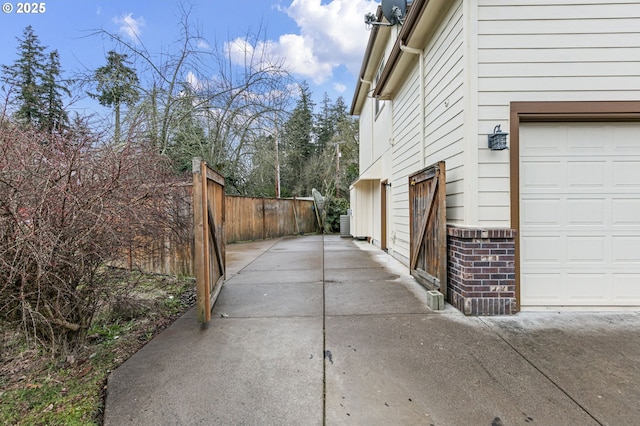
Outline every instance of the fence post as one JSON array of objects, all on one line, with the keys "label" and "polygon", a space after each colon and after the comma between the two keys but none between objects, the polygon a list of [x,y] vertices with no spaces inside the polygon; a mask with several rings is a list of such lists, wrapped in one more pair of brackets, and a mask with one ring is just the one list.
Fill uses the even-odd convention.
[{"label": "fence post", "polygon": [[207,322],[210,318],[210,299],[207,291],[210,281],[209,273],[210,269],[209,248],[209,237],[207,205],[207,180],[205,165],[204,161],[197,157],[192,160],[193,178],[193,207],[195,248],[194,252],[197,293],[197,313],[199,322]]},{"label": "fence post", "polygon": [[265,197],[262,197],[262,240],[265,240],[266,238],[266,220],[265,201]]}]

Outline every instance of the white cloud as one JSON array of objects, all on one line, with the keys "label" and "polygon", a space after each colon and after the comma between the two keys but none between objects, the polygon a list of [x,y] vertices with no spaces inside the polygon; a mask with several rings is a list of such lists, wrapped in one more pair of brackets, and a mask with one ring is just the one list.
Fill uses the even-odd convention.
[{"label": "white cloud", "polygon": [[142,17],[134,18],[132,13],[124,14],[118,17],[113,18],[114,23],[119,26],[118,32],[121,36],[126,37],[133,41],[137,41],[141,35],[142,29],[145,25],[145,19]]},{"label": "white cloud", "polygon": [[[364,23],[364,13],[376,11],[378,3],[371,0],[335,0],[323,5],[320,0],[294,0],[286,10],[287,14],[295,21],[300,29],[300,36],[311,51],[314,59],[320,65],[316,69],[321,72],[328,67],[332,69],[342,64],[354,75],[358,72],[369,34]],[[331,73],[326,74],[314,74],[323,79],[330,77]],[[287,57],[296,55],[297,51],[289,51]]]},{"label": "white cloud", "polygon": [[[283,63],[291,73],[310,79],[316,84],[321,84],[331,78],[335,68],[343,64],[355,76],[359,70],[369,34],[364,23],[364,15],[368,12],[375,12],[378,2],[371,0],[333,0],[325,4],[318,0],[293,0],[289,7],[277,7],[280,11],[285,13],[294,20],[299,28],[299,34],[284,34],[276,41],[260,42],[254,46],[242,39],[237,39],[225,45],[225,50],[236,64],[244,64],[247,58],[256,53],[261,53],[273,63]],[[347,90],[343,85],[337,85],[336,90]]]},{"label": "white cloud", "polygon": [[335,91],[339,93],[343,93],[345,92],[347,88],[344,84],[336,82],[333,86]]},{"label": "white cloud", "polygon": [[[290,71],[292,68],[287,62],[285,56],[287,52],[282,47],[293,44],[299,44],[294,35],[283,35],[278,42],[270,41],[258,41],[254,44],[250,41],[244,38],[237,38],[224,44],[224,51],[229,57],[232,63],[256,70],[267,70],[277,68],[284,63]],[[307,52],[302,52],[297,62],[303,61],[310,54]],[[305,49],[301,46],[295,46],[303,50]],[[299,66],[296,62],[295,66]]]},{"label": "white cloud", "polygon": [[189,71],[187,74],[186,79],[186,83],[191,86],[193,90],[197,91],[201,89],[202,88],[202,84],[198,78],[193,72]]},{"label": "white cloud", "polygon": [[211,46],[203,39],[199,39],[197,42],[197,48],[204,50],[211,50]]},{"label": "white cloud", "polygon": [[274,45],[277,55],[283,58],[285,66],[294,73],[308,77],[312,79],[314,83],[320,84],[331,76],[332,69],[339,64],[335,61],[322,61],[318,58],[313,41],[300,35],[290,34],[285,34],[279,38],[278,43]]}]

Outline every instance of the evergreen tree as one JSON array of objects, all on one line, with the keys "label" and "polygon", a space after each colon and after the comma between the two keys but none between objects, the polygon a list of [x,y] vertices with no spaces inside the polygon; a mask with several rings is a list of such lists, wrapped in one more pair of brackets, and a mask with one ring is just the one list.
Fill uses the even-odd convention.
[{"label": "evergreen tree", "polygon": [[64,86],[58,83],[61,73],[60,61],[58,52],[55,50],[49,54],[49,60],[46,67],[42,82],[42,100],[44,104],[44,112],[42,119],[41,127],[51,133],[62,130],[67,127],[69,121],[67,113],[64,109],[62,98],[63,93],[70,97],[70,91]]},{"label": "evergreen tree", "polygon": [[44,115],[43,88],[42,83],[45,77],[45,50],[31,26],[27,26],[23,32],[23,38],[18,38],[18,58],[12,66],[2,65],[3,76],[2,80],[14,94],[10,101],[17,106],[15,117],[18,121],[28,126],[39,127],[44,121]]},{"label": "evergreen tree", "polygon": [[336,123],[334,129],[335,131],[339,122],[343,120],[349,120],[351,119],[348,113],[347,106],[342,96],[339,96],[335,103],[332,105],[330,114],[333,122]]},{"label": "evergreen tree", "polygon": [[323,195],[348,200],[349,186],[358,175],[358,146],[357,133],[358,125],[356,120],[349,116],[343,98],[339,97],[333,105],[325,94],[321,112],[316,115],[315,129],[318,140],[324,142],[316,144],[316,150],[311,159],[305,162],[299,181],[304,188],[317,188]]},{"label": "evergreen tree", "polygon": [[303,178],[303,172],[306,163],[310,160],[315,151],[313,110],[314,104],[311,98],[311,93],[307,84],[303,82],[300,86],[300,97],[289,119],[284,125],[283,140],[284,165],[282,173],[282,195],[311,195],[311,188]]},{"label": "evergreen tree", "polygon": [[209,154],[208,149],[205,131],[202,124],[192,106],[196,101],[195,93],[190,89],[188,85],[185,85],[182,96],[176,104],[175,114],[178,118],[176,127],[170,138],[170,143],[167,148],[166,153],[171,160],[177,172],[183,173],[189,171],[191,168],[193,157],[199,157],[211,164],[213,164]]},{"label": "evergreen tree", "polygon": [[275,147],[276,143],[275,139],[276,135],[271,134],[261,136],[254,141],[251,162],[251,169],[248,175],[247,182],[247,193],[254,196],[277,197],[276,191],[277,167],[276,151]]},{"label": "evergreen tree", "polygon": [[120,125],[121,105],[133,105],[139,98],[139,93],[138,89],[139,81],[135,70],[126,65],[131,63],[127,60],[128,54],[119,54],[114,51],[108,51],[107,64],[97,69],[94,75],[96,82],[97,93],[87,93],[92,97],[98,100],[101,105],[114,108],[115,116],[115,123],[114,138],[117,144],[120,138]]},{"label": "evergreen tree", "polygon": [[319,154],[328,144],[335,131],[335,123],[332,111],[331,101],[326,91],[323,98],[320,112],[315,117],[316,123],[317,145],[317,150]]}]

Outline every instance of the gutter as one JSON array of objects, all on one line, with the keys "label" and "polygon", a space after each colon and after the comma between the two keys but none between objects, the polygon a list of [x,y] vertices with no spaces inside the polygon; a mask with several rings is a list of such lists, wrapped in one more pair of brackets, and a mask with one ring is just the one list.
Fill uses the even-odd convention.
[{"label": "gutter", "polygon": [[[362,83],[368,83],[371,88],[372,84],[364,79],[369,61],[380,27],[376,25],[371,30],[371,32],[365,52],[362,63],[353,97],[349,114],[352,115],[359,115],[355,111],[360,92],[362,89]],[[382,17],[382,9],[379,5],[376,14],[378,21],[380,21]]]},{"label": "gutter", "polygon": [[387,64],[384,69],[373,93],[373,96],[380,96],[382,91],[387,83],[397,64],[402,54],[402,50],[401,46],[406,46],[406,41],[411,39],[417,23],[420,18],[429,4],[430,0],[414,0],[410,7],[395,44],[387,60]]}]

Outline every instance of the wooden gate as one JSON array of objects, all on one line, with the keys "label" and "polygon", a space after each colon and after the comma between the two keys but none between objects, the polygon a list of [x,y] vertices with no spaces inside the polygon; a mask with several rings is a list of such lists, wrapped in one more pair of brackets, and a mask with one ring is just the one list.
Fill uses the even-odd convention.
[{"label": "wooden gate", "polygon": [[445,162],[442,161],[409,176],[410,228],[410,270],[412,275],[429,290],[439,290],[446,298],[447,280],[446,197],[446,185]]},{"label": "wooden gate", "polygon": [[225,278],[225,182],[223,177],[207,166],[206,162],[194,157],[192,164],[193,168],[193,203],[194,225],[194,251],[197,293],[197,313],[199,322],[206,323],[211,319],[211,311],[220,291]]}]

